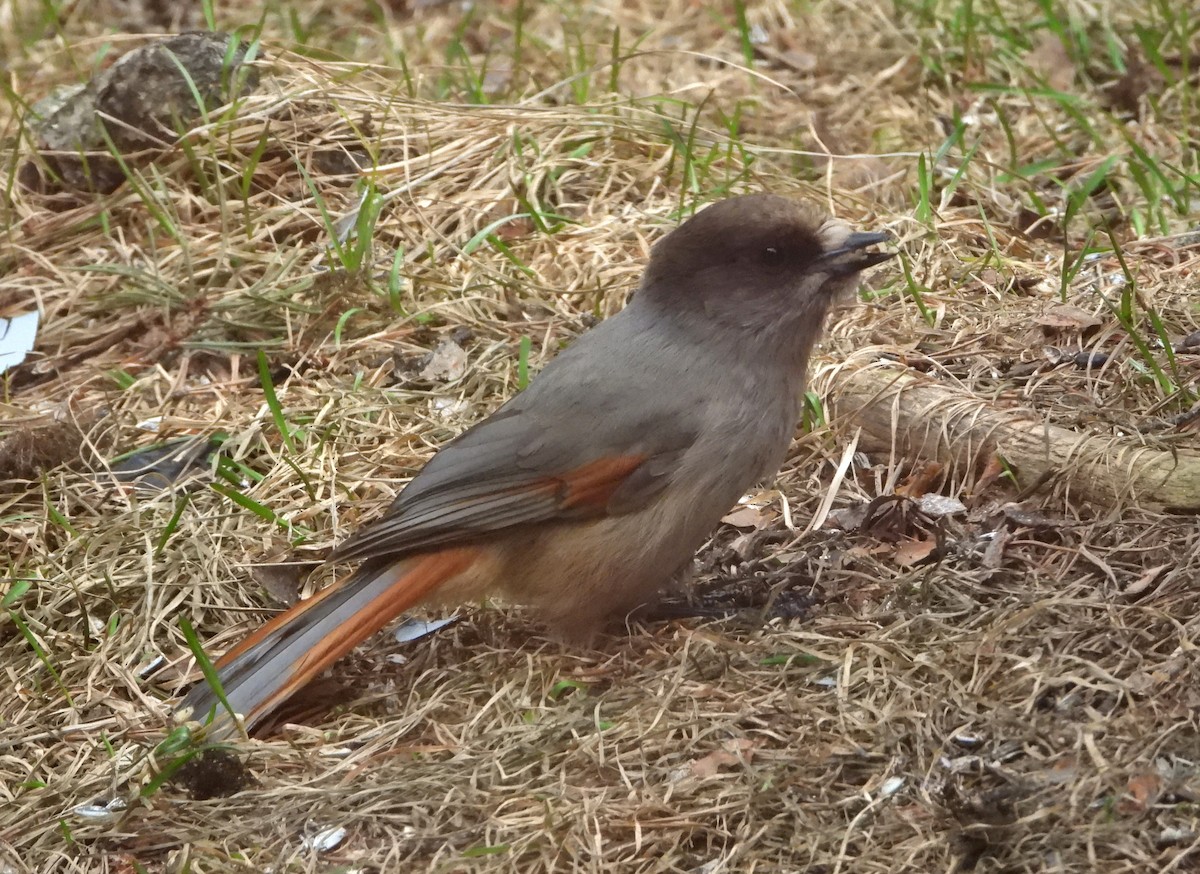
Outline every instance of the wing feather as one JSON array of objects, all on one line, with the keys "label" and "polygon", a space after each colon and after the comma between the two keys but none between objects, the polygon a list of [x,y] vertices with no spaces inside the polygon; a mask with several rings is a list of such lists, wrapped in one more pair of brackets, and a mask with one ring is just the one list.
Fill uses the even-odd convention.
[{"label": "wing feather", "polygon": [[397,498],[385,515],[342,542],[330,558],[337,561],[392,557],[433,548],[472,542],[513,526],[632,512],[656,497],[668,483],[692,438],[691,432],[645,423],[627,432],[640,435],[632,448],[616,451],[621,435],[607,434],[600,422],[593,428],[547,429],[538,415],[511,404],[471,429],[440,451]]}]

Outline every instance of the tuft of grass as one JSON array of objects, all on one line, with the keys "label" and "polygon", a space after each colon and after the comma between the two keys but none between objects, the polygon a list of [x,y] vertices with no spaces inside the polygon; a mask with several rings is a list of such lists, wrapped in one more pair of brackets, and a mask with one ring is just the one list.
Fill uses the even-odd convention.
[{"label": "tuft of grass", "polygon": [[526,336],[522,336],[519,342],[518,354],[517,377],[517,387],[519,391],[524,389],[528,386],[530,377],[529,368],[529,360],[531,352],[532,344],[530,337]]},{"label": "tuft of grass", "polygon": [[277,430],[288,453],[295,455],[296,447],[293,437],[293,428],[289,423],[278,398],[271,374],[270,362],[264,350],[259,349],[257,353],[257,362],[260,385]]},{"label": "tuft of grass", "polygon": [[805,391],[804,396],[801,427],[805,432],[810,433],[826,428],[827,421],[824,403],[820,396],[814,391]]},{"label": "tuft of grass", "polygon": [[[188,647],[200,670],[204,681],[230,717],[236,719],[236,714],[228,699],[215,666],[205,651],[203,645],[190,622],[185,616],[180,616],[178,622]],[[191,746],[193,738],[189,730],[183,725],[172,730],[171,734],[161,742],[164,746],[162,751],[165,755],[174,756],[176,752]],[[193,714],[194,718],[207,726],[216,716],[215,712],[204,714]]]},{"label": "tuft of grass", "polygon": [[167,522],[155,545],[153,556],[156,560],[161,557],[170,539],[177,531],[183,514],[190,502],[190,497],[188,493],[184,493],[176,499],[174,512]]},{"label": "tuft of grass", "polygon": [[8,607],[8,618],[17,629],[21,637],[34,653],[38,661],[53,680],[62,697],[70,708],[74,709],[76,705],[71,692],[65,683],[58,669],[52,660],[49,653],[25,620],[14,608]]},{"label": "tuft of grass", "polygon": [[[1108,234],[1113,253],[1120,265],[1123,278],[1119,302],[1115,302],[1105,294],[1100,295],[1137,350],[1143,366],[1165,397],[1181,394],[1181,406],[1186,407],[1195,401],[1195,395],[1181,387],[1182,379],[1170,336],[1156,310],[1142,302],[1138,293],[1137,280],[1130,268],[1119,242],[1109,229]],[[1139,308],[1154,335],[1158,348],[1162,350],[1168,366],[1164,369],[1151,349],[1151,342],[1143,335],[1142,320],[1138,312]]]},{"label": "tuft of grass", "polygon": [[755,53],[750,24],[748,19],[746,7],[744,0],[735,0],[734,10],[736,25],[743,62],[750,68],[754,67]]},{"label": "tuft of grass", "polygon": [[932,290],[917,282],[913,274],[911,265],[905,254],[901,253],[899,260],[904,278],[904,290],[907,296],[913,301],[926,324],[931,327],[936,326],[937,316],[936,311],[927,304],[924,296]]}]

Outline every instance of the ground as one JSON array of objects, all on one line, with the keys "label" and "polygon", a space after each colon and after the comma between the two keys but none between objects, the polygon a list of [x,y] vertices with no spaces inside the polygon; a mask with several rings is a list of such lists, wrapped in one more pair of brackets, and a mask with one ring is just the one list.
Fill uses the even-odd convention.
[{"label": "ground", "polygon": [[[811,872],[1200,870],[1200,692],[1196,506],[1055,472],[1030,482],[1018,457],[942,464],[868,437],[840,402],[854,373],[886,367],[913,373],[969,402],[1180,460],[1195,456],[1200,340],[1195,302],[1199,18],[1178,3],[927,0],[818,2],[436,3],[156,4],[17,0],[1,7],[0,317],[38,309],[42,321],[30,358],[3,374],[0,414],[0,651],[7,692],[0,702],[0,872],[436,871]],[[755,189],[813,199],[861,229],[889,229],[902,256],[867,276],[859,305],[837,313],[815,358],[808,415],[781,476],[730,517],[698,556],[692,602],[713,616],[644,623],[584,650],[550,642],[518,607],[471,604],[456,624],[411,644],[382,633],[342,662],[265,735],[216,749],[173,729],[170,705],[197,675],[188,630],[214,658],[280,605],[333,579],[319,563],[334,543],[379,512],[437,447],[497,406],[578,333],[623,305],[653,242],[699,205]],[[29,107],[57,86],[82,82],[158,32],[215,27],[251,40],[259,87],[191,124],[181,140],[128,160],[113,192],[64,191],[25,170],[37,139]],[[135,486],[125,454],[184,436],[191,461]],[[952,433],[956,406],[947,402],[924,417],[931,430]]]}]

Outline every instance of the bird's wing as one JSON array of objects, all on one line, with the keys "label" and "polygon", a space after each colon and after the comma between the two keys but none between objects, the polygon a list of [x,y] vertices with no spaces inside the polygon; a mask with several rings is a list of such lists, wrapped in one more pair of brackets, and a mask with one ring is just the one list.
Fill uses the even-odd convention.
[{"label": "bird's wing", "polygon": [[467,543],[514,526],[628,513],[647,505],[667,485],[697,433],[686,415],[669,418],[650,410],[638,416],[617,398],[580,393],[584,401],[563,406],[532,402],[523,394],[443,448],[404,490],[382,518],[360,530],[337,547],[331,559],[348,560],[397,557],[414,551]]}]

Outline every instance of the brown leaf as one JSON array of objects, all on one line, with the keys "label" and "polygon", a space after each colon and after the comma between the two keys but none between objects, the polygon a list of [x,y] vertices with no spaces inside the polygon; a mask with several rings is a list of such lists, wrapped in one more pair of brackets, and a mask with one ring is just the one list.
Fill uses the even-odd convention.
[{"label": "brown leaf", "polygon": [[1131,114],[1138,113],[1141,97],[1151,93],[1157,93],[1164,83],[1162,75],[1158,69],[1146,61],[1140,52],[1126,58],[1126,73],[1116,81],[1107,86],[1107,102],[1112,108]]},{"label": "brown leaf", "polygon": [[875,585],[865,585],[845,592],[844,597],[846,602],[853,610],[860,611],[871,606],[882,602],[893,590],[891,586]]},{"label": "brown leaf", "polygon": [[935,551],[937,544],[935,540],[915,539],[900,541],[895,548],[894,557],[897,564],[907,567],[926,559]]},{"label": "brown leaf", "polygon": [[886,543],[895,543],[913,535],[917,514],[912,512],[913,502],[906,498],[894,495],[877,496],[870,503],[867,514],[861,525],[860,531]]},{"label": "brown leaf", "polygon": [[1052,31],[1043,31],[1034,47],[1025,57],[1026,64],[1044,79],[1048,87],[1056,91],[1066,91],[1073,85],[1076,70],[1061,40]]},{"label": "brown leaf", "polygon": [[744,763],[749,764],[752,759],[755,746],[754,742],[748,739],[732,739],[722,744],[722,748],[714,751],[703,757],[692,762],[690,766],[693,776],[700,778],[714,777],[722,767]]},{"label": "brown leaf", "polygon": [[1149,773],[1142,773],[1131,777],[1128,782],[1125,796],[1121,801],[1119,806],[1122,813],[1134,813],[1144,811],[1154,803],[1161,791],[1161,779],[1157,774]]},{"label": "brown leaf", "polygon": [[292,563],[271,563],[252,566],[249,571],[253,579],[260,585],[277,601],[286,606],[291,606],[297,603],[301,586],[300,579],[302,572],[312,565]]},{"label": "brown leaf", "polygon": [[1035,319],[1036,324],[1052,332],[1059,330],[1079,330],[1085,334],[1101,326],[1102,322],[1099,318],[1081,308],[1066,304],[1059,304],[1051,307]]},{"label": "brown leaf", "polygon": [[980,473],[972,487],[972,494],[977,495],[981,494],[994,484],[1007,471],[1004,463],[998,455],[993,454],[988,460],[984,468]]},{"label": "brown leaf", "polygon": [[746,528],[761,529],[770,525],[773,520],[771,514],[764,512],[764,509],[746,505],[739,507],[722,517],[721,521],[738,528]]},{"label": "brown leaf", "polygon": [[1066,785],[1077,779],[1079,774],[1079,765],[1076,757],[1069,755],[1054,763],[1049,769],[1042,772],[1042,776],[1045,781],[1053,785]]},{"label": "brown leaf", "polygon": [[1133,582],[1124,588],[1123,594],[1127,596],[1132,596],[1141,595],[1149,589],[1157,582],[1163,571],[1173,566],[1170,564],[1163,564],[1147,570]]},{"label": "brown leaf", "polygon": [[941,477],[944,468],[941,464],[934,462],[924,462],[917,465],[901,483],[895,489],[896,494],[912,498],[917,498],[932,490]]},{"label": "brown leaf", "polygon": [[861,545],[852,547],[846,551],[846,555],[850,557],[865,557],[885,555],[893,552],[893,548],[892,544],[886,543],[879,543],[871,546],[863,546]]},{"label": "brown leaf", "polygon": [[[523,239],[531,235],[536,231],[536,226],[530,218],[517,218],[500,225],[493,233],[501,242],[508,243]],[[490,70],[487,75],[492,75]]]}]

